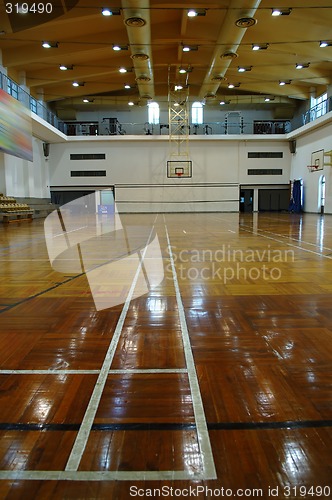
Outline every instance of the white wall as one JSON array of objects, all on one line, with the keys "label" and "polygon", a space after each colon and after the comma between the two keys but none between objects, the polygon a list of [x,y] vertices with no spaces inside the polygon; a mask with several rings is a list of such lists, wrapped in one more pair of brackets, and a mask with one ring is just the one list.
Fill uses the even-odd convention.
[{"label": "white wall", "polygon": [[[126,136],[73,138],[65,144],[52,144],[50,150],[51,189],[64,187],[115,186],[116,202],[120,211],[239,211],[239,184],[259,185],[275,183],[288,185],[290,176],[290,164],[291,160],[288,143],[284,138],[263,136],[260,140],[255,136],[237,136],[229,137],[221,136],[190,137],[190,157],[193,163],[193,178],[173,179],[167,178],[166,163],[169,158],[169,146],[168,139],[164,137],[144,136],[135,138]],[[248,176],[247,172],[248,168],[283,168],[283,176]],[[248,151],[283,151],[283,159],[248,159]],[[106,160],[74,161],[70,159],[70,153],[106,153]],[[71,177],[70,170],[106,170],[106,177]]]},{"label": "white wall", "polygon": [[[324,170],[309,172],[307,166],[311,164],[311,154],[319,150],[323,150],[328,151],[332,150],[332,123],[331,122],[306,134],[296,138],[296,152],[293,156],[291,174],[291,179],[303,179],[304,191],[304,211],[317,213],[320,212],[319,195],[319,184],[321,175],[325,175],[326,185],[326,196],[325,213],[332,214],[332,178],[330,166],[324,166]],[[326,156],[325,161],[331,161]]]}]

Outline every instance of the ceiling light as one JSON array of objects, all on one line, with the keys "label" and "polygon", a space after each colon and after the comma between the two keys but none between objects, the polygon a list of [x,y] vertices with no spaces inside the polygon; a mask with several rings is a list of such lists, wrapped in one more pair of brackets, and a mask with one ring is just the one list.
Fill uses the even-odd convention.
[{"label": "ceiling light", "polygon": [[181,85],[175,85],[174,89],[175,87],[175,91],[180,90],[184,89],[183,88],[183,86]]},{"label": "ceiling light", "polygon": [[175,102],[174,105],[174,107],[179,107],[180,104],[177,102]]},{"label": "ceiling light", "polygon": [[129,89],[132,87],[128,84],[125,84],[124,87],[125,89]]},{"label": "ceiling light", "polygon": [[179,71],[179,73],[183,74],[187,73],[187,70],[184,68],[180,68]]},{"label": "ceiling light", "polygon": [[42,47],[45,48],[58,48],[58,42],[54,42],[44,41],[42,43]]},{"label": "ceiling light", "polygon": [[320,45],[318,45],[322,48],[329,46],[332,46],[332,41],[320,41]]},{"label": "ceiling light", "polygon": [[238,72],[246,72],[251,71],[252,67],[253,66],[248,66],[240,67],[239,65],[238,70]]},{"label": "ceiling light", "polygon": [[258,44],[260,43],[255,43],[253,44],[252,45],[252,50],[256,51],[260,50],[264,50],[268,48],[269,44],[268,43]]},{"label": "ceiling light", "polygon": [[279,83],[280,86],[283,86],[291,83],[291,80],[280,80]]},{"label": "ceiling light", "polygon": [[116,15],[120,15],[120,9],[114,9],[106,8],[102,8],[101,12],[103,16],[107,17]]},{"label": "ceiling light", "polygon": [[128,103],[129,106],[134,106],[134,102],[130,101]]},{"label": "ceiling light", "polygon": [[75,87],[78,87],[86,85],[83,83],[85,82],[79,82],[75,81],[71,84]]},{"label": "ceiling light", "polygon": [[230,101],[224,100],[223,99],[220,103],[220,105],[225,105],[230,104]]},{"label": "ceiling light", "polygon": [[128,50],[128,45],[122,45],[114,44],[113,46],[113,50],[116,51]]},{"label": "ceiling light", "polygon": [[277,16],[288,15],[291,13],[292,9],[290,8],[281,9],[277,8],[273,8],[272,11],[272,16],[277,17]]},{"label": "ceiling light", "polygon": [[182,52],[196,51],[198,50],[198,46],[196,45],[184,45],[182,49],[184,51]]},{"label": "ceiling light", "polygon": [[230,83],[228,84],[228,88],[232,89],[231,88],[239,87],[240,85],[240,83]]},{"label": "ceiling light", "polygon": [[60,64],[59,69],[63,71],[69,70],[73,70],[73,65],[61,65]]},{"label": "ceiling light", "polygon": [[296,69],[299,69],[308,68],[310,63],[296,63]]},{"label": "ceiling light", "polygon": [[274,97],[268,96],[266,96],[264,100],[265,102],[269,102],[274,100]]},{"label": "ceiling light", "polygon": [[126,73],[127,71],[127,69],[123,67],[121,67],[120,69],[119,67],[119,72],[122,73]]},{"label": "ceiling light", "polygon": [[92,99],[84,98],[83,101],[85,103],[90,103],[94,102],[94,99]]},{"label": "ceiling light", "polygon": [[204,9],[189,9],[187,13],[187,17],[205,16],[206,14],[206,10]]}]

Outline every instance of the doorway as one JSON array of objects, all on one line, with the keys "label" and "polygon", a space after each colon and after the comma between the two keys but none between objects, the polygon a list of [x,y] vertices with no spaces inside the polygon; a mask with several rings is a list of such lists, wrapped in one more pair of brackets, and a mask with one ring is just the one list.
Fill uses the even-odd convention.
[{"label": "doorway", "polygon": [[249,213],[253,212],[253,204],[254,190],[252,189],[240,189],[240,212]]}]

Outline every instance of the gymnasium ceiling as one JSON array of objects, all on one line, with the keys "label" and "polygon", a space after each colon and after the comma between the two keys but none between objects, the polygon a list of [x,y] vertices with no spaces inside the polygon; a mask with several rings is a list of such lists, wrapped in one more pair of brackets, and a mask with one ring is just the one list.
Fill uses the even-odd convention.
[{"label": "gymnasium ceiling", "polygon": [[[92,109],[109,104],[121,108],[128,106],[128,100],[143,106],[151,99],[167,103],[168,89],[176,85],[188,86],[190,101],[198,99],[211,106],[220,106],[221,100],[228,101],[233,105],[263,104],[267,96],[275,106],[292,107],[310,96],[311,91],[321,95],[332,81],[332,46],[320,47],[320,41],[332,42],[332,0],[217,0],[213,1],[173,0],[51,0],[52,14],[27,13],[5,13],[8,1],[0,0],[0,46],[3,64],[12,78],[20,83],[25,75],[27,85],[34,96],[42,95],[58,109]],[[113,9],[113,15],[106,17],[101,14],[102,7]],[[42,48],[42,41],[56,42],[56,48]],[[275,6],[283,10],[283,15],[272,17],[272,10]],[[199,9],[196,17],[188,17],[188,11],[194,8]],[[267,44],[265,49],[253,50],[253,44]],[[298,63],[310,66],[298,69],[294,66]],[[60,70],[59,65],[65,65],[73,69]],[[194,49],[187,52],[182,51],[187,45]],[[119,73],[121,67],[127,69],[127,73]],[[112,50],[118,44],[123,50]],[[238,72],[239,66],[248,71]],[[38,5],[29,0],[27,5]],[[75,80],[80,86],[72,87]],[[235,88],[228,88],[228,84],[234,84]],[[181,67],[186,73],[178,73]],[[92,102],[83,103],[84,98]]]}]

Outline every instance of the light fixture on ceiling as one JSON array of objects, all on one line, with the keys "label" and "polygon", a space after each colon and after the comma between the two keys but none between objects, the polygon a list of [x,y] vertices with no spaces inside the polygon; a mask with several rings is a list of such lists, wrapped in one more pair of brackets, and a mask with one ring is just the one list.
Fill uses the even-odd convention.
[{"label": "light fixture on ceiling", "polygon": [[58,48],[58,42],[43,41],[42,43],[42,47],[45,48],[49,49],[50,48]]},{"label": "light fixture on ceiling", "polygon": [[238,68],[238,72],[246,72],[251,71],[252,67],[253,66],[246,66],[240,67],[240,65]]},{"label": "light fixture on ceiling", "polygon": [[206,14],[206,10],[204,9],[189,9],[187,13],[187,16],[190,17],[205,16]]},{"label": "light fixture on ceiling", "polygon": [[283,86],[291,83],[291,80],[280,80],[279,83],[280,86]]},{"label": "light fixture on ceiling", "polygon": [[101,12],[103,16],[107,17],[116,15],[120,15],[120,9],[112,9],[105,7],[103,8],[102,8]]},{"label": "light fixture on ceiling", "polygon": [[275,17],[287,15],[291,15],[290,14],[292,10],[291,8],[272,8],[272,11],[271,15]]},{"label": "light fixture on ceiling", "polygon": [[236,88],[240,86],[240,83],[229,83],[228,86],[228,88],[233,89],[231,88]]},{"label": "light fixture on ceiling", "polygon": [[85,85],[85,84],[84,82],[80,82],[74,81],[72,84],[72,86],[77,87],[81,87]]},{"label": "light fixture on ceiling", "polygon": [[198,50],[198,46],[196,45],[183,45],[182,50],[183,52],[196,51]]},{"label": "light fixture on ceiling", "polygon": [[61,64],[59,67],[60,70],[65,71],[69,70],[73,70],[73,65],[67,65]]},{"label": "light fixture on ceiling", "polygon": [[220,105],[225,105],[230,104],[230,101],[228,100],[222,100],[221,102],[220,100]]},{"label": "light fixture on ceiling", "polygon": [[272,96],[266,96],[264,99],[265,102],[269,102],[274,100],[274,97]]},{"label": "light fixture on ceiling", "polygon": [[133,101],[129,101],[128,104],[130,106],[134,106],[134,102]]},{"label": "light fixture on ceiling", "polygon": [[128,50],[128,45],[125,45],[113,44],[113,47],[112,47],[114,51],[121,51]]},{"label": "light fixture on ceiling", "polygon": [[188,72],[187,71],[185,68],[180,68],[179,71],[180,74],[184,74]]},{"label": "light fixture on ceiling", "polygon": [[85,103],[90,103],[94,102],[94,99],[92,99],[84,98],[83,101]]},{"label": "light fixture on ceiling", "polygon": [[178,107],[181,105],[177,102],[175,102],[174,105],[174,107]]},{"label": "light fixture on ceiling", "polygon": [[127,69],[123,67],[121,67],[120,69],[119,67],[119,72],[122,73],[126,73],[127,71]]},{"label": "light fixture on ceiling", "polygon": [[328,41],[324,40],[325,41],[320,41],[320,43],[319,47],[324,48],[330,46],[332,46],[332,41]]},{"label": "light fixture on ceiling", "polygon": [[125,84],[124,87],[125,89],[129,89],[132,87],[128,84]]},{"label": "light fixture on ceiling", "polygon": [[310,64],[311,63],[296,63],[295,67],[300,70],[301,69],[308,68]]},{"label": "light fixture on ceiling", "polygon": [[255,43],[253,44],[252,45],[252,50],[256,51],[261,50],[266,50],[269,46],[269,44],[267,43]]},{"label": "light fixture on ceiling", "polygon": [[175,91],[180,90],[184,89],[183,88],[183,87],[180,83],[179,85],[175,85],[174,89]]}]

